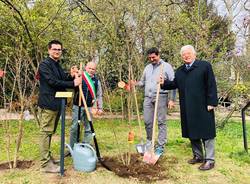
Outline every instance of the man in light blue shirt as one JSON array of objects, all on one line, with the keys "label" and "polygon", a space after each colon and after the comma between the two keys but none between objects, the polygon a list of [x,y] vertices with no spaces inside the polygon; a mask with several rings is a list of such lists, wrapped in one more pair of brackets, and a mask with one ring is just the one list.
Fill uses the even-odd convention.
[{"label": "man in light blue shirt", "polygon": [[[148,58],[151,63],[146,66],[143,72],[141,79],[135,85],[140,87],[144,87],[144,103],[143,103],[145,127],[147,136],[147,141],[146,146],[149,147],[151,146],[152,137],[152,133],[154,114],[157,87],[157,83],[159,80],[160,72],[160,65],[163,65],[163,75],[166,79],[170,80],[174,80],[174,71],[172,67],[169,63],[163,61],[160,57],[159,52],[157,48],[152,48],[147,51]],[[175,97],[175,92],[172,91],[170,100],[168,100],[168,90],[160,90],[157,115],[158,123],[158,143],[156,147],[155,152],[159,156],[163,154],[165,145],[167,141],[167,134],[166,117],[167,107],[171,109],[174,105]]]}]

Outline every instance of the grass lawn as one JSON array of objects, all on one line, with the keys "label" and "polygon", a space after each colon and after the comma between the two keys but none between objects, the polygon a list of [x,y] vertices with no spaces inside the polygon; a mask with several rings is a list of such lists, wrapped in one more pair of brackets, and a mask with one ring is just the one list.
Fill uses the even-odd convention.
[{"label": "grass lawn", "polygon": [[[167,170],[167,179],[152,183],[177,184],[245,184],[250,184],[250,155],[244,152],[243,145],[242,130],[241,123],[232,121],[227,124],[223,130],[217,129],[216,148],[216,165],[213,170],[203,172],[198,170],[198,165],[189,165],[186,161],[192,157],[190,145],[188,140],[181,137],[180,124],[179,120],[170,120],[168,123],[168,142],[164,156],[159,161],[164,160],[175,160]],[[102,167],[98,167],[96,171],[89,173],[83,173],[74,171],[72,167],[72,162],[71,158],[66,158],[65,163],[66,170],[65,177],[58,176],[60,175],[39,173],[39,160],[38,131],[37,125],[32,121],[25,122],[24,135],[21,148],[19,160],[33,160],[35,164],[31,168],[22,170],[18,169],[14,170],[0,170],[0,183],[17,183],[28,184],[32,183],[36,184],[43,183],[49,184],[60,183],[64,184],[68,183],[77,184],[83,183],[88,184],[107,184],[144,183],[133,178],[123,178],[116,175],[112,172],[106,170]],[[129,130],[127,123],[117,119],[97,119],[94,123],[97,138],[102,156],[112,156],[119,155],[120,151],[124,153],[128,150],[127,137]],[[7,162],[5,143],[6,135],[3,126],[4,121],[0,121],[0,163]],[[60,126],[56,134],[53,138],[52,151],[55,156],[59,156],[60,142]],[[132,122],[132,128],[136,134],[136,143],[138,143],[138,135],[139,129],[136,122]],[[11,130],[13,134],[17,131],[17,122],[11,120]],[[69,139],[69,133],[70,121],[67,121],[66,132],[66,143]],[[250,133],[250,126],[248,121],[248,130]],[[114,139],[115,132],[117,139]],[[133,147],[133,152],[137,152]],[[14,136],[11,141],[14,142]],[[249,132],[248,141],[250,139]],[[145,133],[143,128],[144,138]]]}]

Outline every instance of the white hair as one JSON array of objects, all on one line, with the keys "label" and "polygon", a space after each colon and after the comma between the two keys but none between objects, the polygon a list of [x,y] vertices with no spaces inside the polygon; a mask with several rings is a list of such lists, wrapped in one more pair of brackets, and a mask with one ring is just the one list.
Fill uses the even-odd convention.
[{"label": "white hair", "polygon": [[191,45],[186,45],[182,47],[180,51],[181,56],[183,52],[187,50],[191,50],[193,54],[197,55],[196,54],[196,52],[193,46]]}]

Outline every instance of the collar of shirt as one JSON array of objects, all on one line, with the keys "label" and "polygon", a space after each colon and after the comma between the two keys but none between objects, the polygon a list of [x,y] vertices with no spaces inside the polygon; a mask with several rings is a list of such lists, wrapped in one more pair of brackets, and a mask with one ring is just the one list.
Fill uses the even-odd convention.
[{"label": "collar of shirt", "polygon": [[160,65],[161,64],[163,60],[160,58],[158,62],[154,64],[152,63],[150,64],[155,65]]},{"label": "collar of shirt", "polygon": [[154,68],[158,67],[161,63],[162,65],[163,60],[161,58],[157,64],[153,64],[151,63]]},{"label": "collar of shirt", "polygon": [[185,64],[186,67],[189,65],[190,68],[193,64],[195,62],[193,61],[189,64]]}]

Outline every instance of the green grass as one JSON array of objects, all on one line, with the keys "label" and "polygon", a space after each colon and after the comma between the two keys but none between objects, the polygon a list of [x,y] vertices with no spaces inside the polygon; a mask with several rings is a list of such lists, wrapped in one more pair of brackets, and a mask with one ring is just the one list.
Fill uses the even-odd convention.
[{"label": "green grass", "polygon": [[[241,123],[232,121],[227,124],[224,129],[217,129],[216,146],[216,166],[214,170],[202,172],[197,169],[198,165],[190,165],[186,163],[187,159],[191,158],[191,150],[189,141],[181,137],[180,122],[171,120],[168,123],[168,143],[166,147],[166,152],[164,156],[170,159],[176,159],[177,161],[169,171],[171,175],[170,179],[163,181],[156,182],[156,183],[197,184],[216,184],[227,183],[231,184],[236,183],[247,184],[250,180],[250,155],[244,151],[243,146],[242,130]],[[60,176],[51,174],[44,174],[39,172],[39,145],[38,136],[39,132],[36,123],[30,121],[24,123],[24,137],[22,141],[22,146],[20,150],[20,155],[19,159],[24,160],[34,160],[35,166],[29,169],[23,170],[0,171],[0,183],[20,183],[24,184],[37,183],[98,183],[140,183],[133,178],[127,179],[121,178],[110,172],[102,168],[98,168],[95,172],[89,173],[81,173],[77,172],[72,169],[72,161],[70,157],[65,160],[65,164],[67,169],[66,173],[66,177],[61,178]],[[125,152],[128,150],[127,135],[129,131],[128,122],[117,119],[97,119],[94,123],[95,130],[101,153],[104,156],[117,155],[121,152]],[[0,164],[7,161],[5,144],[6,136],[3,126],[4,121],[0,121]],[[53,139],[52,150],[55,156],[59,156],[60,142],[60,125]],[[131,128],[136,134],[135,144],[139,142],[139,128],[137,122],[131,122]],[[11,121],[10,124],[12,135],[16,134],[18,123],[15,121]],[[70,121],[66,121],[66,142],[68,142],[69,137]],[[11,139],[12,145],[11,149],[13,154],[15,135]],[[247,121],[247,130],[250,132],[250,125]],[[250,133],[248,134],[248,140],[250,143]],[[143,135],[145,138],[145,132],[143,126]],[[113,137],[115,132],[116,139]],[[133,147],[134,152],[136,151]]]}]

